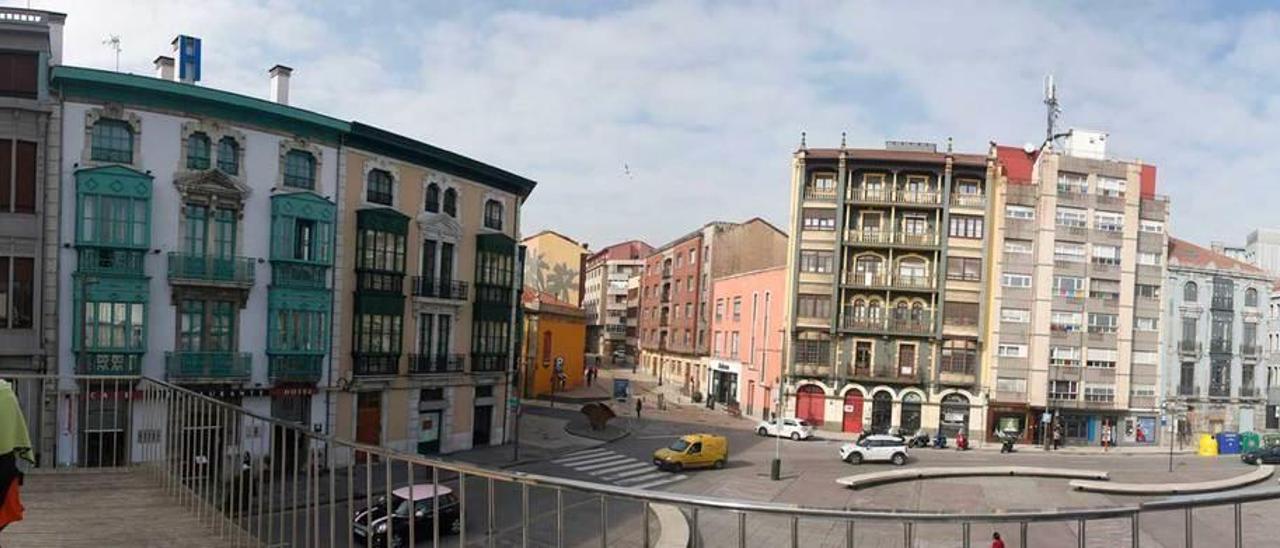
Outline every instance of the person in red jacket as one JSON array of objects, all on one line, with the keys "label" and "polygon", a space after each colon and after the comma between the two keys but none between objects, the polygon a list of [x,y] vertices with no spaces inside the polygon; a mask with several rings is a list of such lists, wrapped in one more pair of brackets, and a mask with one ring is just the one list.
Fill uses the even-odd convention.
[{"label": "person in red jacket", "polygon": [[1005,548],[1005,544],[1003,542],[999,533],[994,531],[993,536],[993,540],[990,548]]}]

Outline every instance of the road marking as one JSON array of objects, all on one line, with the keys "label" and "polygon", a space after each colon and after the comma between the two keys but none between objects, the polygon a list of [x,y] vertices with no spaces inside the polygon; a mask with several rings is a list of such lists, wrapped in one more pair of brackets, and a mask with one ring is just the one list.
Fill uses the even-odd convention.
[{"label": "road marking", "polygon": [[667,472],[657,472],[646,475],[619,480],[616,483],[620,485],[628,485],[668,477],[673,475]]},{"label": "road marking", "polygon": [[551,461],[556,464],[567,465],[596,461],[605,458],[612,458],[620,455],[611,452],[610,452],[610,453],[597,454],[556,460]]},{"label": "road marking", "polygon": [[593,475],[599,475],[617,472],[622,470],[643,468],[648,469],[652,469],[652,464],[647,462],[635,462],[589,472]]},{"label": "road marking", "polygon": [[687,477],[683,475],[674,475],[669,478],[661,479],[641,484],[629,486],[632,488],[639,489],[647,489],[681,480]]},{"label": "road marking", "polygon": [[612,450],[602,449],[595,449],[595,450],[575,452],[571,453],[570,454],[552,461],[554,463],[558,463],[564,461],[574,460],[588,456],[597,456],[612,453]]},{"label": "road marking", "polygon": [[652,469],[639,469],[638,469],[602,477],[601,480],[611,481],[641,474],[651,473]]},{"label": "road marking", "polygon": [[578,471],[589,471],[617,465],[634,461],[635,460],[630,457],[621,456],[612,458],[587,465],[577,466],[569,466]]}]

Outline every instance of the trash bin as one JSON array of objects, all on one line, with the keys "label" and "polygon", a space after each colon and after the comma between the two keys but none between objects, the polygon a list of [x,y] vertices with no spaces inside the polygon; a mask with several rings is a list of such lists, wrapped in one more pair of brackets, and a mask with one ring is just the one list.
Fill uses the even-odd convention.
[{"label": "trash bin", "polygon": [[1241,447],[1241,452],[1247,452],[1255,450],[1260,447],[1261,438],[1259,434],[1254,432],[1245,432],[1240,435]]},{"label": "trash bin", "polygon": [[1218,448],[1218,454],[1222,455],[1229,454],[1239,454],[1241,450],[1240,437],[1238,433],[1232,432],[1223,432],[1218,434],[1217,440]]},{"label": "trash bin", "polygon": [[1216,456],[1218,453],[1218,443],[1212,435],[1208,434],[1202,434],[1198,446],[1198,456]]}]

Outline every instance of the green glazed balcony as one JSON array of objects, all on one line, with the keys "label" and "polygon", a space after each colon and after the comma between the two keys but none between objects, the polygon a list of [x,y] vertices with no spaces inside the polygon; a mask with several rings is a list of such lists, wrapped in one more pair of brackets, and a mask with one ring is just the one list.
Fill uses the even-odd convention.
[{"label": "green glazed balcony", "polygon": [[194,285],[216,285],[249,288],[254,284],[255,259],[245,257],[221,257],[189,254],[180,252],[170,252],[168,258],[168,278],[171,283]]},{"label": "green glazed balcony", "polygon": [[313,383],[319,381],[321,377],[324,359],[324,354],[282,354],[282,355],[269,355],[269,377],[273,383],[284,382],[290,382]]},{"label": "green glazed balcony", "polygon": [[246,352],[198,352],[174,351],[165,353],[167,378],[174,381],[187,382],[238,382],[247,381],[251,375],[252,355]]}]

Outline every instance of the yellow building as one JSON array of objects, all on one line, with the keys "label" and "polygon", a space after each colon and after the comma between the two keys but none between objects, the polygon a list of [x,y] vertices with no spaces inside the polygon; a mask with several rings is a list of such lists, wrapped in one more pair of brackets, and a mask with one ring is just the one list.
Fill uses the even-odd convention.
[{"label": "yellow building", "polygon": [[553,378],[562,381],[554,386],[555,393],[581,387],[585,381],[584,366],[584,348],[586,340],[586,314],[581,309],[550,294],[526,287],[522,296],[524,312],[524,334],[522,354],[521,395],[530,398],[553,393]]},{"label": "yellow building", "polygon": [[590,254],[586,245],[554,231],[546,230],[524,239],[521,243],[527,249],[524,271],[524,286],[549,294],[575,307],[581,306],[583,290],[583,275],[586,259]]}]

